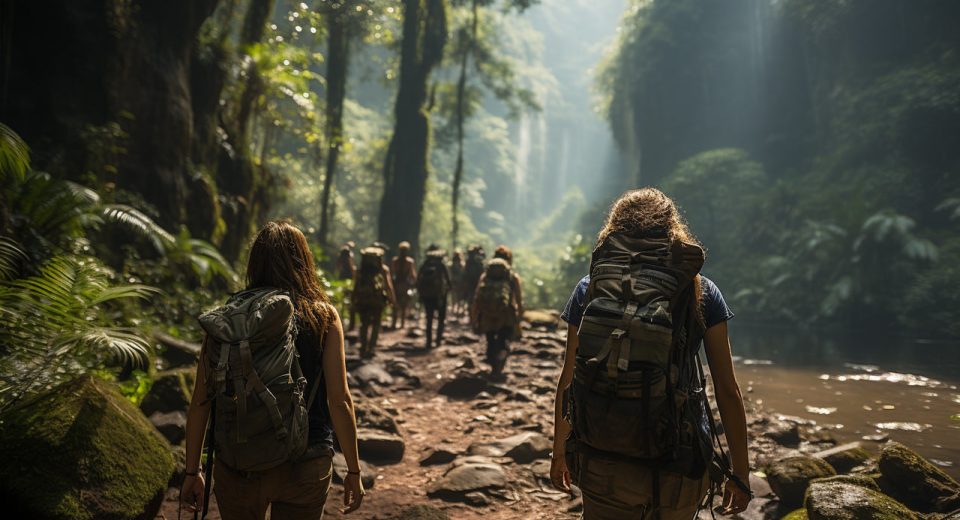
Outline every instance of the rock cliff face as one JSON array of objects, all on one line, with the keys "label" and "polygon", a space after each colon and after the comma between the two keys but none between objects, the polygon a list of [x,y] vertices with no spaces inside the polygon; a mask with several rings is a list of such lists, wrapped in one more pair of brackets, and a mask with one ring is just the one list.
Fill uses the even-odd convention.
[{"label": "rock cliff face", "polygon": [[[169,230],[185,223],[195,237],[217,240],[217,228],[245,236],[258,214],[255,202],[267,183],[257,181],[262,172],[253,166],[247,144],[236,141],[248,122],[226,116],[220,102],[228,77],[228,66],[237,55],[204,26],[216,10],[220,0],[76,0],[52,8],[43,2],[9,1],[2,6],[3,66],[0,70],[0,120],[18,132],[31,145],[35,167],[61,177],[76,180],[107,193],[113,186],[133,193],[151,206],[159,222]],[[243,241],[227,236],[228,245]]]}]

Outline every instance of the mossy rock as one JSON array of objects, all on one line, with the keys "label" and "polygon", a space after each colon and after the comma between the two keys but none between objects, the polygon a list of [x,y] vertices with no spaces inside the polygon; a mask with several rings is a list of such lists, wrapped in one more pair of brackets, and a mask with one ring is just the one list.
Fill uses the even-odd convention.
[{"label": "mossy rock", "polygon": [[784,520],[808,520],[808,516],[806,510],[806,509],[801,508],[790,512],[781,519]]},{"label": "mossy rock", "polygon": [[845,474],[867,462],[873,457],[871,453],[861,446],[859,442],[855,442],[835,447],[815,454],[813,455],[823,459],[835,469],[838,474]]},{"label": "mossy rock", "polygon": [[778,496],[782,507],[791,510],[802,506],[805,493],[809,484],[812,480],[836,475],[835,471],[827,462],[822,459],[805,455],[798,455],[784,458],[771,463],[766,470],[767,479],[772,491]]},{"label": "mossy rock", "polygon": [[141,403],[140,407],[145,416],[149,416],[157,412],[166,413],[180,411],[186,411],[189,405],[195,381],[196,370],[192,367],[161,372],[155,376],[153,384]]},{"label": "mossy rock", "polygon": [[118,393],[113,384],[95,378],[85,377],[61,387],[4,416],[0,428],[0,495],[3,499],[5,512],[10,518],[92,520],[153,519],[159,509],[168,481],[174,470],[174,461],[167,443],[137,408]]},{"label": "mossy rock", "polygon": [[866,475],[838,475],[836,476],[822,478],[811,481],[811,485],[814,483],[843,483],[863,487],[874,491],[881,492],[880,488],[876,481],[873,477]]},{"label": "mossy rock", "polygon": [[807,515],[810,520],[859,520],[863,519],[880,520],[919,520],[919,516],[901,503],[873,489],[837,480],[831,481],[819,481],[811,483],[807,493],[805,504]]},{"label": "mossy rock", "polygon": [[879,467],[881,475],[880,485],[884,492],[902,502],[912,509],[923,513],[948,512],[960,508],[960,484],[941,470],[915,452],[898,442],[889,442],[883,447],[879,460]]}]

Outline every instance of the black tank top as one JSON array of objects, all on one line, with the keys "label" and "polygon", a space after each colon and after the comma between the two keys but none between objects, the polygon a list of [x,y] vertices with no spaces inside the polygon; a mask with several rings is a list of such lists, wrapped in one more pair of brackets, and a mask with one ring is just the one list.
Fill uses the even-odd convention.
[{"label": "black tank top", "polygon": [[318,446],[333,447],[333,432],[327,399],[325,384],[321,368],[322,364],[320,339],[308,325],[297,318],[298,333],[295,343],[299,356],[300,367],[307,381],[305,400],[309,399],[310,393],[314,390],[314,385],[318,385],[313,403],[308,413],[308,443],[310,447]]}]

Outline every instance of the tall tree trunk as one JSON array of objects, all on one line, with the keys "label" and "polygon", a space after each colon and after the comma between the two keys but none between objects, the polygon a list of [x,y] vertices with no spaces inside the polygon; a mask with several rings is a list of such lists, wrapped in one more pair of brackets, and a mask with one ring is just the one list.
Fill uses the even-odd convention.
[{"label": "tall tree trunk", "polygon": [[332,218],[330,207],[330,201],[343,139],[343,115],[349,59],[349,40],[348,21],[340,9],[328,16],[328,49],[326,73],[327,86],[326,95],[326,133],[327,152],[325,174],[321,199],[321,208],[319,235],[320,245],[325,248],[329,247],[330,222]]},{"label": "tall tree trunk", "polygon": [[427,103],[427,86],[431,70],[441,61],[447,37],[446,0],[404,0],[403,40],[401,50],[400,83],[395,105],[395,126],[384,164],[384,191],[381,201],[379,219],[380,239],[391,245],[403,240],[410,241],[413,251],[419,251],[419,236],[428,175],[428,163],[430,130]]},{"label": "tall tree trunk", "polygon": [[472,9],[471,28],[469,34],[469,40],[460,57],[460,73],[457,86],[456,108],[458,149],[455,169],[452,186],[452,199],[451,203],[452,223],[452,248],[456,250],[458,243],[459,221],[459,197],[463,174],[464,164],[464,133],[465,111],[465,100],[469,58],[473,54],[478,34],[478,0],[472,0]]}]

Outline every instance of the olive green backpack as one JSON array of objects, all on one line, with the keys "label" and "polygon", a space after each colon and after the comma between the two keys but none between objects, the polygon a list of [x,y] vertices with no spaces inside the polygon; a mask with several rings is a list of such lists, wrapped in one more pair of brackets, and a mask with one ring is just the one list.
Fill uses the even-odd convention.
[{"label": "olive green backpack", "polygon": [[477,290],[476,302],[478,315],[478,327],[480,332],[493,332],[516,325],[516,310],[513,304],[513,287],[512,272],[509,262],[499,258],[494,258],[487,263],[482,280]]}]

